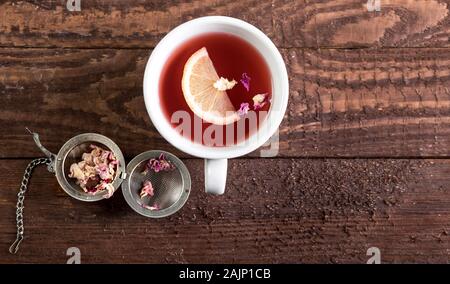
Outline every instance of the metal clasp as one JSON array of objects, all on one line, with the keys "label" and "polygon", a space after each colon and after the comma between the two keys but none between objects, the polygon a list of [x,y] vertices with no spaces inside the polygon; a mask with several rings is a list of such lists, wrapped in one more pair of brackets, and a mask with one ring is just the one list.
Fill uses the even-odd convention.
[{"label": "metal clasp", "polygon": [[47,166],[48,171],[52,173],[55,173],[54,167],[55,163],[56,155],[51,152],[42,145],[39,138],[39,134],[31,131],[31,130],[26,127],[26,129],[33,137],[33,139],[35,143],[42,152],[50,159],[50,163]]}]

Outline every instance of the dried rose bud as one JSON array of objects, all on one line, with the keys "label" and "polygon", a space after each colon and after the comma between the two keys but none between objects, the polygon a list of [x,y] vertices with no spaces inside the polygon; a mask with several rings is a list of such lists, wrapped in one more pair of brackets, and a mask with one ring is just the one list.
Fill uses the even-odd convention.
[{"label": "dried rose bud", "polygon": [[254,110],[257,110],[262,108],[263,107],[268,103],[268,94],[266,93],[262,94],[258,94],[253,97],[253,106]]},{"label": "dried rose bud", "polygon": [[213,84],[213,87],[220,91],[224,91],[232,89],[232,88],[238,83],[234,80],[229,81],[228,79],[221,77]]}]

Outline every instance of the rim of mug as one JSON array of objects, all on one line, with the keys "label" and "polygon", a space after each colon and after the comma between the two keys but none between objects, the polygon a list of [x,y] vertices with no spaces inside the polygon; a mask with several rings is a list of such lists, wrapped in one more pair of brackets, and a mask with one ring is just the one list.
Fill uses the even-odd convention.
[{"label": "rim of mug", "polygon": [[[242,20],[230,17],[222,16],[207,16],[188,21],[176,27],[167,34],[157,45],[152,52],[147,62],[145,70],[143,84],[144,100],[147,111],[153,124],[160,134],[171,144],[178,149],[186,153],[197,157],[213,159],[232,158],[245,155],[257,149],[270,139],[272,135],[276,132],[284,116],[287,107],[289,91],[288,75],[284,61],[279,51],[272,41],[261,31],[254,26]],[[194,25],[207,25],[209,24],[229,25],[254,36],[253,40],[257,40],[262,46],[251,43],[260,53],[263,57],[268,65],[272,79],[272,102],[268,114],[256,132],[252,134],[246,139],[234,145],[217,147],[213,146],[208,146],[195,142],[188,138],[183,136],[175,130],[166,118],[160,105],[159,90],[159,84],[161,72],[164,67],[165,61],[171,54],[171,52],[179,46],[181,42],[174,46],[171,41],[182,33],[187,29],[191,31]],[[261,49],[268,49],[268,54],[261,52]],[[161,53],[167,54],[163,59]],[[271,65],[268,61],[272,61],[275,65]],[[205,32],[199,32],[195,35],[199,35]],[[215,32],[222,32],[218,30]]]}]

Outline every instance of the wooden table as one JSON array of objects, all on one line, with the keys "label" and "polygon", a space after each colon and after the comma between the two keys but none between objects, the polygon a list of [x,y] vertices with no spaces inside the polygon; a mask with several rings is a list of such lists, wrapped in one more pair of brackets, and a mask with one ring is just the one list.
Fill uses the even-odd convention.
[{"label": "wooden table", "polygon": [[[81,0],[81,12],[67,11],[65,0],[4,1],[0,2],[0,263],[66,263],[68,247],[79,247],[83,263],[364,263],[370,258],[365,254],[370,247],[379,247],[382,263],[418,262],[447,263],[450,255],[450,40],[450,0],[382,0],[379,12],[374,1],[367,9],[366,0],[271,0],[142,1]],[[290,77],[290,101],[280,132],[280,152],[276,158],[260,158],[260,151],[230,161],[226,195],[206,196],[203,187],[203,162],[178,151],[168,144],[152,126],[143,104],[142,87],[143,71],[151,50],[168,31],[182,22],[205,15],[228,15],[246,20],[263,30],[278,46],[287,64]],[[25,203],[25,239],[17,256],[6,252],[15,237],[15,210],[16,196],[23,172],[30,159],[41,156],[24,126],[39,132],[45,145],[55,153],[66,140],[79,133],[94,132],[104,134],[118,143],[128,160],[138,153],[152,149],[167,149],[183,158],[193,178],[192,194],[179,214],[160,220],[150,220],[133,213],[119,193],[110,200],[89,204],[70,199],[60,188],[54,176],[41,167],[34,173]]]}]

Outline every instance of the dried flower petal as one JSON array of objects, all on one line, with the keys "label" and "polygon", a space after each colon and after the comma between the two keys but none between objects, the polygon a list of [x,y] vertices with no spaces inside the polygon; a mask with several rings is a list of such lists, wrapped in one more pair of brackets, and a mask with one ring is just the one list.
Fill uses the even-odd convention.
[{"label": "dried flower petal", "polygon": [[147,181],[144,181],[143,186],[140,192],[140,197],[141,199],[145,197],[146,196],[152,197],[154,194],[154,189],[150,181],[149,180],[145,180]]},{"label": "dried flower petal", "polygon": [[247,93],[250,89],[250,82],[251,78],[246,74],[248,73],[243,73],[241,78],[240,81],[244,87],[247,91]]},{"label": "dried flower petal", "polygon": [[111,183],[105,183],[104,190],[105,188],[107,192],[108,193],[104,195],[104,199],[105,197],[106,199],[111,197],[114,193],[114,188]]},{"label": "dried flower petal", "polygon": [[250,108],[249,107],[249,103],[241,103],[239,110],[237,112],[240,117],[245,116],[248,112]]},{"label": "dried flower petal", "polygon": [[260,109],[269,102],[268,98],[268,94],[266,93],[262,94],[258,94],[253,97],[253,109],[256,110]]},{"label": "dried flower petal", "polygon": [[158,205],[160,204],[155,203],[154,204],[150,206],[151,205],[143,205],[144,208],[154,211],[155,210],[159,210],[162,208]]},{"label": "dried flower petal", "polygon": [[166,159],[163,153],[161,153],[159,157],[160,158],[153,158],[148,161],[145,167],[143,174],[146,174],[149,170],[153,170],[156,174],[157,173],[161,171],[167,171],[172,170],[175,168],[171,162],[167,160]]},{"label": "dried flower petal", "polygon": [[99,190],[95,187],[90,187],[92,188],[84,188],[85,192],[92,194],[94,194]]},{"label": "dried flower petal", "polygon": [[81,179],[79,180],[84,180],[85,178],[85,176],[82,170],[79,165],[75,163],[71,165],[69,170],[70,172],[68,176],[72,178]]},{"label": "dried flower petal", "polygon": [[101,164],[96,167],[96,171],[99,176],[102,180],[109,179],[111,178],[111,176],[109,172],[109,167],[105,164]]},{"label": "dried flower petal", "polygon": [[93,155],[90,153],[83,153],[82,156],[82,161],[83,161],[89,164],[93,164]]},{"label": "dried flower petal", "polygon": [[110,151],[104,151],[103,153],[102,151],[101,158],[101,159],[105,161],[106,160],[108,159],[111,153]]},{"label": "dried flower petal", "polygon": [[100,147],[93,144],[91,144],[90,147],[92,149],[91,154],[92,155],[95,157],[99,157],[103,151],[105,151],[104,149],[100,148]]},{"label": "dried flower petal", "polygon": [[86,179],[93,179],[97,174],[96,166],[91,166],[88,164],[84,162],[79,162],[81,163],[78,163],[82,169],[84,173]]},{"label": "dried flower petal", "polygon": [[215,83],[214,81],[213,87],[217,89],[219,91],[224,91],[232,89],[237,83],[235,80],[229,81],[228,79],[221,77]]},{"label": "dried flower petal", "polygon": [[109,152],[109,154],[108,159],[112,162],[118,163],[117,159],[116,158],[112,152]]},{"label": "dried flower petal", "polygon": [[105,198],[109,198],[114,192],[114,188],[112,185],[118,162],[112,152],[92,144],[90,147],[92,152],[83,153],[81,157],[81,161],[77,163],[73,163],[70,167],[69,177],[76,179],[76,183],[81,187],[84,192],[91,194],[95,194],[100,191],[106,191]]}]

